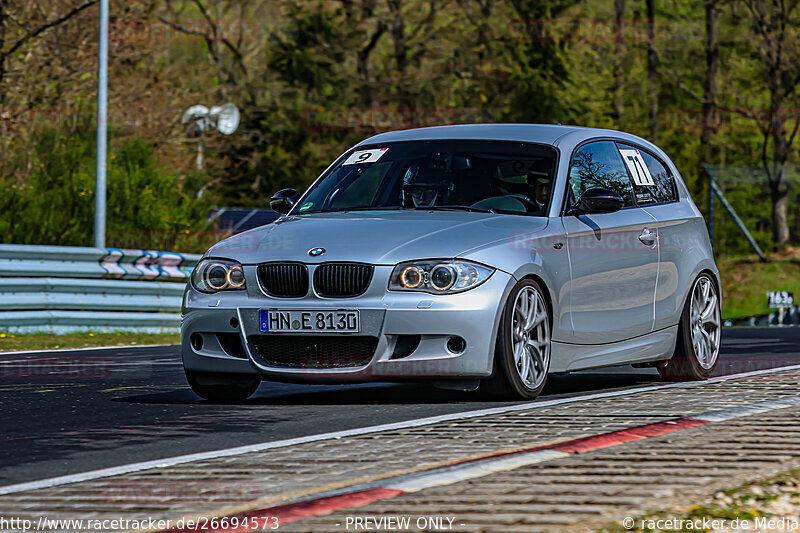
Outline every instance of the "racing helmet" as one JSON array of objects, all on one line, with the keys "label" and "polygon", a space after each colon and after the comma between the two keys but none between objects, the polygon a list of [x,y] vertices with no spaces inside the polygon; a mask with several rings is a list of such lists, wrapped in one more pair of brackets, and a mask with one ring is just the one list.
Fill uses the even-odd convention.
[{"label": "racing helmet", "polygon": [[402,200],[404,207],[426,207],[446,203],[452,184],[447,178],[444,171],[438,168],[424,168],[413,164],[406,171],[403,177]]}]

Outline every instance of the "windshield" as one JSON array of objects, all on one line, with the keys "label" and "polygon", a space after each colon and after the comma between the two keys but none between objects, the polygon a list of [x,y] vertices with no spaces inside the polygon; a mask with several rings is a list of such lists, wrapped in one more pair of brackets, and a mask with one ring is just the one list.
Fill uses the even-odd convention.
[{"label": "windshield", "polygon": [[556,152],[552,147],[518,142],[449,140],[445,141],[410,141],[364,146],[350,152],[313,187],[291,214],[304,214],[335,211],[420,209],[427,210],[458,210],[546,216],[554,175]]}]

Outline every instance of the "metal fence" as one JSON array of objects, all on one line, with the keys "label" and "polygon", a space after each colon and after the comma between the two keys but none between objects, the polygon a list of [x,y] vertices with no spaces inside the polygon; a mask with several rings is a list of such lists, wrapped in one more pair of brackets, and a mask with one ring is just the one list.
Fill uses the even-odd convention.
[{"label": "metal fence", "polygon": [[[754,248],[736,226],[744,225],[758,248],[768,251],[772,246],[772,206],[766,170],[761,166],[718,166],[708,165],[704,170],[713,177],[718,190],[726,199],[727,207],[724,203],[717,209],[713,209],[713,197],[708,197],[712,202],[708,208],[715,216],[709,219],[715,251],[730,255],[751,254]],[[788,210],[787,214],[790,233],[794,236],[800,235],[800,165],[789,164],[784,166],[783,170],[788,186]],[[737,217],[729,216],[728,207],[736,212]]]},{"label": "metal fence", "polygon": [[11,333],[130,332],[155,333],[173,333],[179,330],[181,300],[185,284],[200,256],[157,251],[72,247],[17,245],[0,244],[0,331]]}]

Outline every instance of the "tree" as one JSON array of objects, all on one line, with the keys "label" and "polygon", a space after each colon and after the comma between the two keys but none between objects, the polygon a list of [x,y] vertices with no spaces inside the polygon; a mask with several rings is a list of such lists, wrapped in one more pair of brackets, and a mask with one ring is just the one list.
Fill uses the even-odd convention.
[{"label": "tree", "polygon": [[[785,169],[793,142],[800,126],[800,118],[797,114],[798,99],[797,86],[800,81],[800,19],[798,15],[798,0],[789,1],[779,0],[744,0],[750,14],[753,33],[758,40],[756,50],[760,62],[760,75],[768,93],[769,108],[764,114],[750,111],[750,115],[756,120],[763,137],[761,158],[768,180],[772,203],[773,238],[776,245],[783,246],[789,242],[790,236],[787,213],[788,184]],[[795,123],[791,130],[787,129],[786,124],[789,115],[793,115]],[[770,158],[769,145],[772,141],[772,152]]]},{"label": "tree", "polygon": [[614,67],[612,91],[612,109],[611,116],[619,128],[623,127],[624,97],[625,71],[625,53],[626,49],[625,38],[625,0],[614,0],[614,22],[616,63]]},{"label": "tree", "polygon": [[650,137],[653,142],[657,142],[659,130],[658,125],[658,108],[659,104],[658,97],[657,68],[657,57],[655,47],[655,41],[656,37],[655,32],[656,17],[654,0],[645,0],[646,6],[647,30],[647,61],[648,87],[650,94]]},{"label": "tree", "polygon": [[[99,0],[87,0],[50,17],[44,18],[32,16],[28,20],[23,20],[19,13],[12,13],[11,0],[0,0],[0,106],[6,101],[4,83],[7,70],[7,60],[25,46],[33,42],[43,33],[70,20],[89,7],[97,4]],[[9,22],[13,22],[17,27],[16,31],[9,28]],[[24,11],[23,6],[17,6],[17,11]]]},{"label": "tree", "polygon": [[[718,102],[718,93],[717,82],[720,54],[718,32],[719,0],[704,0],[705,24],[704,53],[705,59],[705,73],[703,83],[701,138],[701,146],[702,154],[700,163],[703,165],[715,160],[717,151],[714,141],[714,118],[716,111],[715,107]],[[700,168],[699,176],[704,176],[705,172]],[[708,177],[708,186],[710,189],[710,177]]]},{"label": "tree", "polygon": [[554,31],[549,31],[550,23],[578,2],[570,0],[546,1],[542,0],[508,0],[516,17],[527,27],[536,27],[537,35],[526,35],[524,39],[508,40],[503,60],[511,74],[510,86],[505,89],[512,91],[511,103],[512,107],[508,114],[510,119],[531,122],[564,122],[570,111],[564,101],[559,95],[569,85],[570,73],[566,66],[564,55],[568,43]]},{"label": "tree", "polygon": [[378,17],[374,20],[378,4],[378,0],[343,0],[343,8],[348,20],[348,26],[355,29],[353,33],[359,38],[356,46],[357,70],[360,87],[361,103],[365,108],[371,108],[375,104],[376,98],[375,82],[370,65],[370,58],[380,39],[389,26],[385,17]]}]

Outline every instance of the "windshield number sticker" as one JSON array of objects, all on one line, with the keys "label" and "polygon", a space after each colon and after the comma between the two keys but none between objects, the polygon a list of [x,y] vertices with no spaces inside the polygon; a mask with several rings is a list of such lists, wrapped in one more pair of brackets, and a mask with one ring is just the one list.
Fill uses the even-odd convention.
[{"label": "windshield number sticker", "polygon": [[378,161],[388,150],[388,148],[383,148],[379,149],[363,150],[353,152],[342,164],[343,166],[348,165],[371,163]]},{"label": "windshield number sticker", "polygon": [[625,162],[628,169],[633,177],[635,184],[639,186],[654,186],[655,184],[647,166],[646,165],[639,151],[635,149],[621,149],[620,152]]}]

